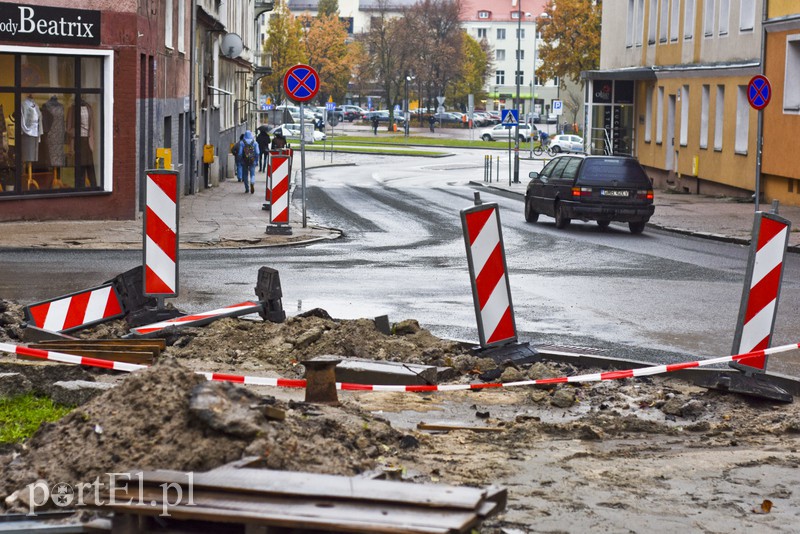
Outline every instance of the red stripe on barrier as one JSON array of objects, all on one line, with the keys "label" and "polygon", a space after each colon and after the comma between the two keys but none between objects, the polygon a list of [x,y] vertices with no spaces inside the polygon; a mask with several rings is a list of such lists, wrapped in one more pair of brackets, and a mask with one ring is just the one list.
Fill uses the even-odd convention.
[{"label": "red stripe on barrier", "polygon": [[510,307],[507,307],[502,317],[495,330],[488,339],[486,343],[492,343],[500,340],[514,338],[515,334]]},{"label": "red stripe on barrier", "polygon": [[766,365],[766,356],[764,352],[764,349],[768,348],[769,336],[767,336],[759,342],[754,348],[754,352],[758,351],[756,354],[752,354],[738,359],[739,362],[752,367],[756,367],[760,369],[764,369]]},{"label": "red stripe on barrier", "polygon": [[174,292],[174,289],[168,286],[149,266],[145,266],[146,286],[148,293],[161,293],[170,294]]},{"label": "red stripe on barrier", "polygon": [[612,380],[626,378],[631,378],[635,376],[633,370],[621,370],[619,371],[615,371],[600,373],[600,380]]},{"label": "red stripe on barrier", "polygon": [[485,384],[470,384],[470,389],[483,389],[500,388],[504,387],[502,383],[487,383]]},{"label": "red stripe on barrier", "polygon": [[341,390],[352,391],[372,391],[374,386],[370,385],[362,384],[346,383],[341,383]]},{"label": "red stripe on barrier", "polygon": [[108,317],[123,313],[122,312],[121,305],[113,288],[109,292],[108,299],[103,314],[104,317]]},{"label": "red stripe on barrier", "polygon": [[288,208],[283,210],[273,218],[274,222],[284,222],[288,221]]},{"label": "red stripe on barrier", "polygon": [[537,380],[537,384],[550,384],[567,383],[568,381],[568,377],[559,377],[557,378],[553,378],[539,379]]},{"label": "red stripe on barrier", "polygon": [[279,198],[288,192],[288,176],[287,178],[282,179],[273,185],[272,193],[274,198]]},{"label": "red stripe on barrier", "polygon": [[479,235],[489,218],[494,215],[494,209],[488,209],[474,212],[472,212],[466,215],[467,230],[470,244],[471,246]]},{"label": "red stripe on barrier", "polygon": [[779,263],[767,274],[752,287],[750,291],[745,318],[745,324],[761,311],[771,302],[777,298],[783,264]]},{"label": "red stripe on barrier", "polygon": [[92,292],[85,292],[71,296],[64,323],[59,330],[66,330],[83,324],[89,302]]},{"label": "red stripe on barrier", "polygon": [[499,241],[487,260],[480,273],[477,274],[476,281],[480,308],[483,309],[492,294],[505,273],[502,258],[502,252]]},{"label": "red stripe on barrier", "polygon": [[667,372],[671,372],[679,370],[684,369],[699,367],[699,363],[696,361],[692,362],[688,362],[676,364],[670,364],[666,365]]},{"label": "red stripe on barrier", "polygon": [[[172,262],[176,261],[177,250],[176,243],[176,232],[168,226],[164,221],[155,214],[149,206],[147,208],[147,235],[165,254]],[[169,292],[173,291],[170,288]]]},{"label": "red stripe on barrier", "polygon": [[224,381],[240,383],[245,383],[245,376],[216,373],[212,373],[212,380],[219,381]]},{"label": "red stripe on barrier", "polygon": [[280,387],[295,388],[306,388],[306,379],[278,379],[276,384]]},{"label": "red stripe on barrier", "polygon": [[788,227],[784,224],[764,216],[761,220],[757,250],[759,250],[775,237],[775,236]]},{"label": "red stripe on barrier", "polygon": [[171,174],[162,174],[148,174],[148,178],[162,190],[170,199],[175,204],[177,200],[176,195],[177,193],[175,185],[177,177]]},{"label": "red stripe on barrier", "polygon": [[30,314],[33,321],[36,326],[40,328],[44,326],[51,302],[48,302],[43,304],[29,308]]},{"label": "red stripe on barrier", "polygon": [[411,392],[429,392],[438,390],[438,385],[410,385],[406,387],[406,391]]}]

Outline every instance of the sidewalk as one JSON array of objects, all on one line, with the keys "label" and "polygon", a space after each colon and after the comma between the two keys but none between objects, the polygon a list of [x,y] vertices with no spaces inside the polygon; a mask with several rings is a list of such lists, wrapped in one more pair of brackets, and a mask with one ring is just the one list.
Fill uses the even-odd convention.
[{"label": "sidewalk", "polygon": [[[302,227],[302,215],[298,210],[299,202],[291,203],[290,223],[292,235],[266,235],[270,212],[263,209],[266,176],[261,172],[257,177],[256,194],[245,194],[243,185],[235,180],[222,181],[218,187],[180,198],[180,235],[181,248],[241,248],[292,245],[339,237],[339,230],[315,226],[308,221],[306,229]],[[743,244],[749,243],[752,232],[754,205],[730,199],[655,191],[655,212],[649,226],[686,234]],[[142,249],[142,219],[140,215],[135,221],[29,221],[0,223],[0,249],[27,248],[81,249]],[[780,206],[778,214],[791,221],[790,251],[800,253],[800,207]],[[519,185],[503,182],[485,183],[482,179],[482,168],[476,168],[472,173],[471,185],[497,188],[523,196],[528,180],[526,171]],[[320,153],[310,152],[306,153],[306,169],[327,166]],[[357,155],[339,154],[336,165],[349,164],[359,160]],[[771,208],[770,204],[761,204],[761,209],[768,212]],[[299,176],[299,164],[295,169],[295,177]]]}]

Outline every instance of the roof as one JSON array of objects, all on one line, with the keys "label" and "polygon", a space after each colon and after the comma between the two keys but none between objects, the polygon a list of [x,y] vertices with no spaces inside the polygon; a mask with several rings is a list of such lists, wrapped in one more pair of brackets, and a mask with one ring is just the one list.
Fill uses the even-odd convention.
[{"label": "roof", "polygon": [[[461,21],[484,22],[517,22],[518,18],[512,18],[512,12],[522,11],[523,15],[522,22],[532,22],[534,17],[541,15],[545,10],[548,0],[463,0]],[[483,18],[479,16],[480,12],[489,12],[489,18]],[[532,14],[526,18],[525,13]],[[519,6],[516,4],[520,2]]]}]

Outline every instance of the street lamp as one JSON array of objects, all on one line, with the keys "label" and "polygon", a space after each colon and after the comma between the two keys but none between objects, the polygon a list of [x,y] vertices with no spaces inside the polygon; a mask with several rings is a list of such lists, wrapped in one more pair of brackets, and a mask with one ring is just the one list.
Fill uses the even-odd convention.
[{"label": "street lamp", "polygon": [[409,82],[415,80],[415,76],[407,75],[405,78],[405,126],[404,124],[405,135],[406,139],[409,135],[410,114],[409,95]]},{"label": "street lamp", "polygon": [[518,112],[518,118],[515,130],[515,149],[514,160],[513,183],[520,183],[519,176],[519,122],[521,117],[520,108],[520,75],[521,63],[521,23],[522,17],[521,4],[520,0],[517,0],[517,17],[518,21],[517,36],[516,65],[515,77],[516,93],[515,107]]}]

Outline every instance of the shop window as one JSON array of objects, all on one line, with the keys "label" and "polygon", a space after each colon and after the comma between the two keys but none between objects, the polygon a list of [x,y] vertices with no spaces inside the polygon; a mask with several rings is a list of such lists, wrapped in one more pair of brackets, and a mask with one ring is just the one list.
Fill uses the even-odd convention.
[{"label": "shop window", "polygon": [[748,150],[749,124],[750,107],[747,95],[747,86],[740,84],[737,88],[736,130],[734,149],[736,153],[746,155]]},{"label": "shop window", "polygon": [[714,150],[721,151],[723,147],[723,136],[724,114],[725,89],[724,85],[717,85],[715,108],[715,120],[714,143]]},{"label": "shop window", "polygon": [[688,130],[690,106],[690,93],[688,85],[683,85],[681,92],[681,115],[680,136],[679,141],[681,146],[688,146]]},{"label": "shop window", "polygon": [[709,109],[710,87],[709,85],[702,85],[701,106],[701,111],[700,134],[699,147],[705,149],[706,149],[708,145],[709,121]]},{"label": "shop window", "polygon": [[800,112],[800,35],[796,34],[787,36],[785,75],[783,108],[785,112],[795,113]]}]

